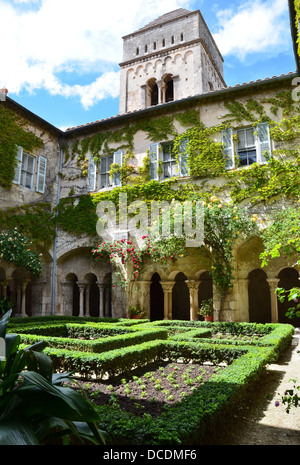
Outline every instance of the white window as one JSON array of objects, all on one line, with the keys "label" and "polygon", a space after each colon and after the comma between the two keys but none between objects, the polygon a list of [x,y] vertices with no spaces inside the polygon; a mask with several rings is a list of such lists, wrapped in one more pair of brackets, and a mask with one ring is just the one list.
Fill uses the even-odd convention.
[{"label": "white window", "polygon": [[[265,163],[268,157],[271,156],[271,143],[268,124],[266,123],[260,123],[255,127],[249,127],[233,131],[232,128],[222,132],[222,141],[224,145],[224,155],[226,158],[226,169],[234,169],[236,166],[235,155],[239,166],[248,166],[254,163]],[[236,145],[234,142],[234,137],[236,140]]]},{"label": "white window", "polygon": [[13,182],[27,188],[32,189],[33,187],[34,174],[35,164],[35,157],[23,151],[23,147],[18,147],[17,158],[16,156],[17,164],[15,171],[15,176]]},{"label": "white window", "polygon": [[107,156],[105,157],[101,157],[100,160],[100,189],[113,186],[109,174],[111,165],[113,162],[113,156]]}]

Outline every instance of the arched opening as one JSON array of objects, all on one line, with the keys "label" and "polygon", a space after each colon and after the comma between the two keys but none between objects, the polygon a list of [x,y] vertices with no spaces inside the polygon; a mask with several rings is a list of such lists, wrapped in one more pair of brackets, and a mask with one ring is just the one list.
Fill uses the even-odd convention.
[{"label": "arched opening", "polygon": [[154,106],[158,104],[159,100],[159,96],[158,92],[159,92],[156,80],[157,79],[153,78],[148,81],[147,85],[148,105],[146,106]]},{"label": "arched opening", "polygon": [[172,292],[172,318],[175,320],[190,320],[190,302],[189,291],[188,287],[186,283],[187,278],[184,273],[180,272],[176,275],[174,286]]},{"label": "arched opening", "polygon": [[199,278],[201,282],[200,283],[198,290],[198,299],[199,307],[201,306],[201,302],[205,300],[212,299],[213,297],[213,282],[212,278],[209,274],[208,272],[203,272]]},{"label": "arched opening", "polygon": [[166,103],[174,100],[174,82],[171,75],[167,75],[164,79],[164,102],[166,102]]},{"label": "arched opening", "polygon": [[80,298],[80,293],[78,284],[78,280],[77,276],[73,273],[69,273],[66,277],[66,282],[71,284],[68,284],[68,288],[70,285],[70,292],[68,292],[69,298],[71,299],[70,308],[71,306],[70,311],[72,311],[72,316],[79,316],[79,310],[80,306],[79,302]]},{"label": "arched opening", "polygon": [[271,303],[270,288],[268,283],[266,279],[267,277],[265,272],[260,269],[256,269],[249,273],[248,295],[249,307],[249,322],[264,323],[268,323],[272,321],[271,308]]},{"label": "arched opening", "polygon": [[[299,275],[297,271],[293,268],[284,268],[278,275],[279,280],[278,287],[283,288],[286,290],[289,290],[294,287],[299,287]],[[289,308],[297,307],[297,302],[285,300],[282,304],[278,299],[278,322],[280,323],[291,324],[296,327],[300,327],[300,318],[289,319],[285,314]]]},{"label": "arched opening", "polygon": [[160,283],[161,279],[159,273],[154,273],[152,277],[150,288],[150,321],[160,320],[164,319],[164,295],[162,287]]},{"label": "arched opening", "polygon": [[85,276],[85,279],[87,282],[85,300],[85,315],[89,315],[93,317],[99,317],[99,305],[100,301],[99,290],[97,283],[97,279],[96,275],[90,273]]}]

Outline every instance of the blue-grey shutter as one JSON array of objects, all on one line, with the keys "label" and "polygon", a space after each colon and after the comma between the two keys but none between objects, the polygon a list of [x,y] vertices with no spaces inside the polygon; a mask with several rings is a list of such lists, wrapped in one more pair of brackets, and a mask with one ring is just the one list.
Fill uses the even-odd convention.
[{"label": "blue-grey shutter", "polygon": [[92,157],[89,158],[88,167],[88,191],[94,191],[96,188],[96,165]]},{"label": "blue-grey shutter", "polygon": [[37,192],[43,193],[45,192],[46,180],[46,179],[47,159],[45,157],[41,156],[39,156],[38,163],[37,177],[37,181],[36,188]]},{"label": "blue-grey shutter", "polygon": [[230,129],[224,130],[222,132],[222,141],[224,145],[224,147],[223,151],[225,159],[226,165],[226,169],[232,169],[235,167],[234,156],[234,152],[233,133],[232,128],[228,128]]},{"label": "blue-grey shutter", "polygon": [[13,182],[17,184],[20,184],[21,176],[21,171],[23,152],[23,148],[19,146],[18,147],[18,151],[16,157],[17,164],[15,168],[15,173]]},{"label": "blue-grey shutter", "polygon": [[159,178],[158,168],[159,166],[159,144],[157,143],[155,144],[151,144],[149,148],[150,168],[150,179],[153,180],[158,180]]},{"label": "blue-grey shutter", "polygon": [[265,123],[258,123],[257,125],[258,147],[258,161],[262,163],[266,162],[268,157],[265,156],[265,152],[267,152],[269,157],[271,156],[271,144],[269,131],[269,127],[268,123],[264,122]]},{"label": "blue-grey shutter", "polygon": [[[122,166],[123,152],[124,151],[118,151],[114,153],[113,158],[113,163]],[[113,185],[114,187],[118,187],[121,186],[121,173],[114,173],[113,180]]]},{"label": "blue-grey shutter", "polygon": [[189,141],[188,138],[186,138],[180,142],[179,153],[179,172],[180,176],[188,176],[189,174],[189,168],[187,164],[188,155],[187,150],[187,146]]}]

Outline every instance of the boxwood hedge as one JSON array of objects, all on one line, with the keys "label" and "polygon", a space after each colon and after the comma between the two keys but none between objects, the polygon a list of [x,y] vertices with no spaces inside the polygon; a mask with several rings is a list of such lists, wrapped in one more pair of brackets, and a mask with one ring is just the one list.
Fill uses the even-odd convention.
[{"label": "boxwood hedge", "polygon": [[[175,362],[179,360],[201,364],[208,362],[215,364],[226,363],[227,367],[189,395],[154,419],[149,415],[139,417],[124,411],[114,405],[104,405],[97,408],[101,416],[101,428],[111,434],[111,444],[157,445],[178,444],[199,444],[208,427],[216,422],[219,416],[232,406],[234,401],[240,396],[251,382],[257,380],[267,365],[277,359],[282,352],[291,342],[294,329],[292,325],[221,322],[214,323],[166,320],[151,323],[146,320],[107,320],[66,318],[34,320],[22,323],[14,321],[10,330],[21,334],[22,345],[27,345],[42,339],[49,343],[45,351],[52,359],[55,371],[71,371],[89,379],[93,376],[100,379],[128,374],[136,368],[146,366],[152,362],[166,361]],[[237,336],[250,335],[249,341],[236,339]],[[226,334],[226,340],[215,336],[220,333]],[[250,340],[252,335],[260,335],[259,339]]]}]

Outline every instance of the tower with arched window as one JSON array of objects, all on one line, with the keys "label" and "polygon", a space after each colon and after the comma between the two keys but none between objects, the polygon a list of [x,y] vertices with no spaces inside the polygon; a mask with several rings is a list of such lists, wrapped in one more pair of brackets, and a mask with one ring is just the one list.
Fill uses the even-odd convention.
[{"label": "tower with arched window", "polygon": [[216,90],[226,86],[223,77],[223,58],[199,10],[191,12],[185,9],[177,9],[158,18],[139,30],[123,37],[123,60],[121,64],[120,97],[120,103],[119,110],[120,114],[139,110],[153,106]]}]

